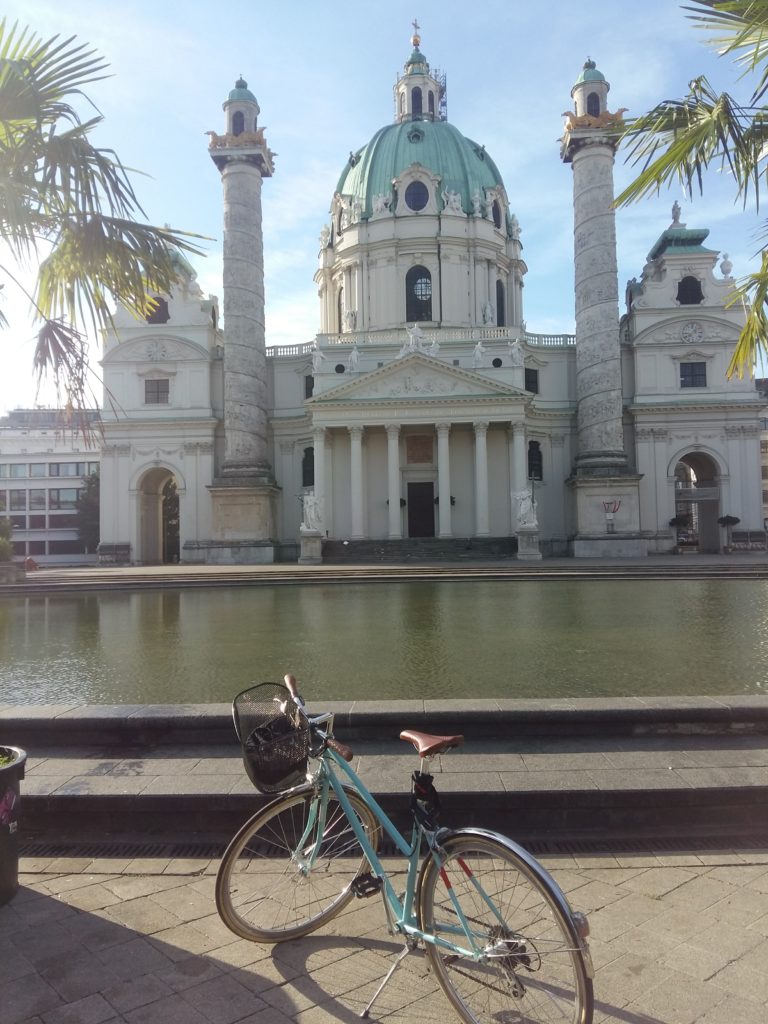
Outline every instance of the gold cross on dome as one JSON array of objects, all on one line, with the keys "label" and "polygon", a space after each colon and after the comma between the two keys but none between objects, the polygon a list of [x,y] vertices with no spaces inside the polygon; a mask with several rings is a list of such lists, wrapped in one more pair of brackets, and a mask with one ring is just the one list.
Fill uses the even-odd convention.
[{"label": "gold cross on dome", "polygon": [[414,33],[418,35],[420,27],[416,18],[412,21],[412,25],[414,29]]}]

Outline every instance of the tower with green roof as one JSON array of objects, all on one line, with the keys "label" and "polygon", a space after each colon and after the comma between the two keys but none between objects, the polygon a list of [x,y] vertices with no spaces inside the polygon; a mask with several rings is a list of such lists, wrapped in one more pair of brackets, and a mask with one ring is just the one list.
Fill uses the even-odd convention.
[{"label": "tower with green roof", "polygon": [[259,104],[244,79],[239,78],[223,104],[226,120],[225,134],[210,133],[209,154],[221,174],[224,205],[223,270],[223,304],[225,335],[223,366],[224,450],[212,488],[214,542],[207,560],[231,562],[272,562],[276,489],[270,457],[268,377],[265,340],[263,240],[261,195],[262,179],[273,175],[273,155],[258,124]]},{"label": "tower with green roof", "polygon": [[[575,109],[567,115],[561,150],[561,160],[571,165],[573,178],[577,433],[577,447],[571,484],[575,494],[577,527],[573,553],[603,555],[613,551],[628,554],[646,553],[639,531],[638,477],[631,474],[624,438],[616,240],[613,177],[613,163],[622,127],[621,111],[614,115],[606,108],[609,84],[592,59],[587,60],[571,91]],[[611,520],[612,531],[606,533],[605,510],[618,502],[619,521]]]}]

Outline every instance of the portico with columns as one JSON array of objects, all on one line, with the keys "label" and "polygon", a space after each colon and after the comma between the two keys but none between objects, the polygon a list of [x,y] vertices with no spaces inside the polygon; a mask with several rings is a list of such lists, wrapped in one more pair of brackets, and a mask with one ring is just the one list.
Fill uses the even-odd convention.
[{"label": "portico with columns", "polygon": [[492,382],[477,374],[454,368],[422,354],[413,354],[356,381],[346,382],[308,401],[314,454],[314,497],[322,512],[322,532],[330,539],[402,539],[415,536],[443,538],[509,536],[515,533],[517,512],[512,495],[526,488],[528,475],[525,418],[530,396],[510,385]]}]

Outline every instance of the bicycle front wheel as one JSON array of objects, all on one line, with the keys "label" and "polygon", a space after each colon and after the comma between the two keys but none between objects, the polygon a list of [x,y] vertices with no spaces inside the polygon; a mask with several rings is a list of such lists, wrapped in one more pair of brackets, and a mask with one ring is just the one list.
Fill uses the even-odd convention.
[{"label": "bicycle front wheel", "polygon": [[[300,937],[314,930],[335,916],[353,897],[351,885],[355,878],[369,869],[368,861],[346,815],[334,793],[329,792],[324,815],[321,798],[310,788],[286,796],[270,804],[246,823],[232,840],[220,864],[216,884],[216,907],[223,921],[238,936],[252,941],[278,942]],[[354,791],[344,790],[373,848],[377,849],[380,831],[377,821],[368,807]]]},{"label": "bicycle front wheel", "polygon": [[420,926],[426,934],[454,944],[460,951],[428,942],[425,949],[440,985],[464,1021],[474,1024],[496,1024],[500,1021],[533,1024],[590,1024],[592,1017],[592,983],[559,893],[509,845],[491,834],[485,835],[458,832],[444,840],[440,865],[430,856],[421,879],[419,902]]}]

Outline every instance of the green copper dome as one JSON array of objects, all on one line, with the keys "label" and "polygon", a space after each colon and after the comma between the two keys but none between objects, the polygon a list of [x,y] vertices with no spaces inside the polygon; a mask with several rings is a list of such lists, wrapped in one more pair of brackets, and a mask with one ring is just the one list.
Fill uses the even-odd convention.
[{"label": "green copper dome", "polygon": [[235,88],[231,90],[228,97],[228,101],[246,101],[257,102],[255,97],[251,91],[247,88],[247,83],[243,78],[239,78],[235,84]]},{"label": "green copper dome", "polygon": [[584,65],[582,71],[574,84],[577,85],[587,82],[594,81],[605,82],[605,76],[597,69],[594,61],[588,59]]},{"label": "green copper dome", "polygon": [[351,155],[339,179],[336,192],[361,202],[363,219],[371,216],[374,196],[392,192],[392,180],[403,174],[412,164],[417,163],[439,178],[438,192],[455,191],[459,193],[464,213],[472,212],[472,197],[477,193],[485,201],[485,189],[503,188],[503,181],[495,164],[484,148],[464,136],[452,125],[445,121],[417,120],[388,125],[378,131],[367,145]]}]

